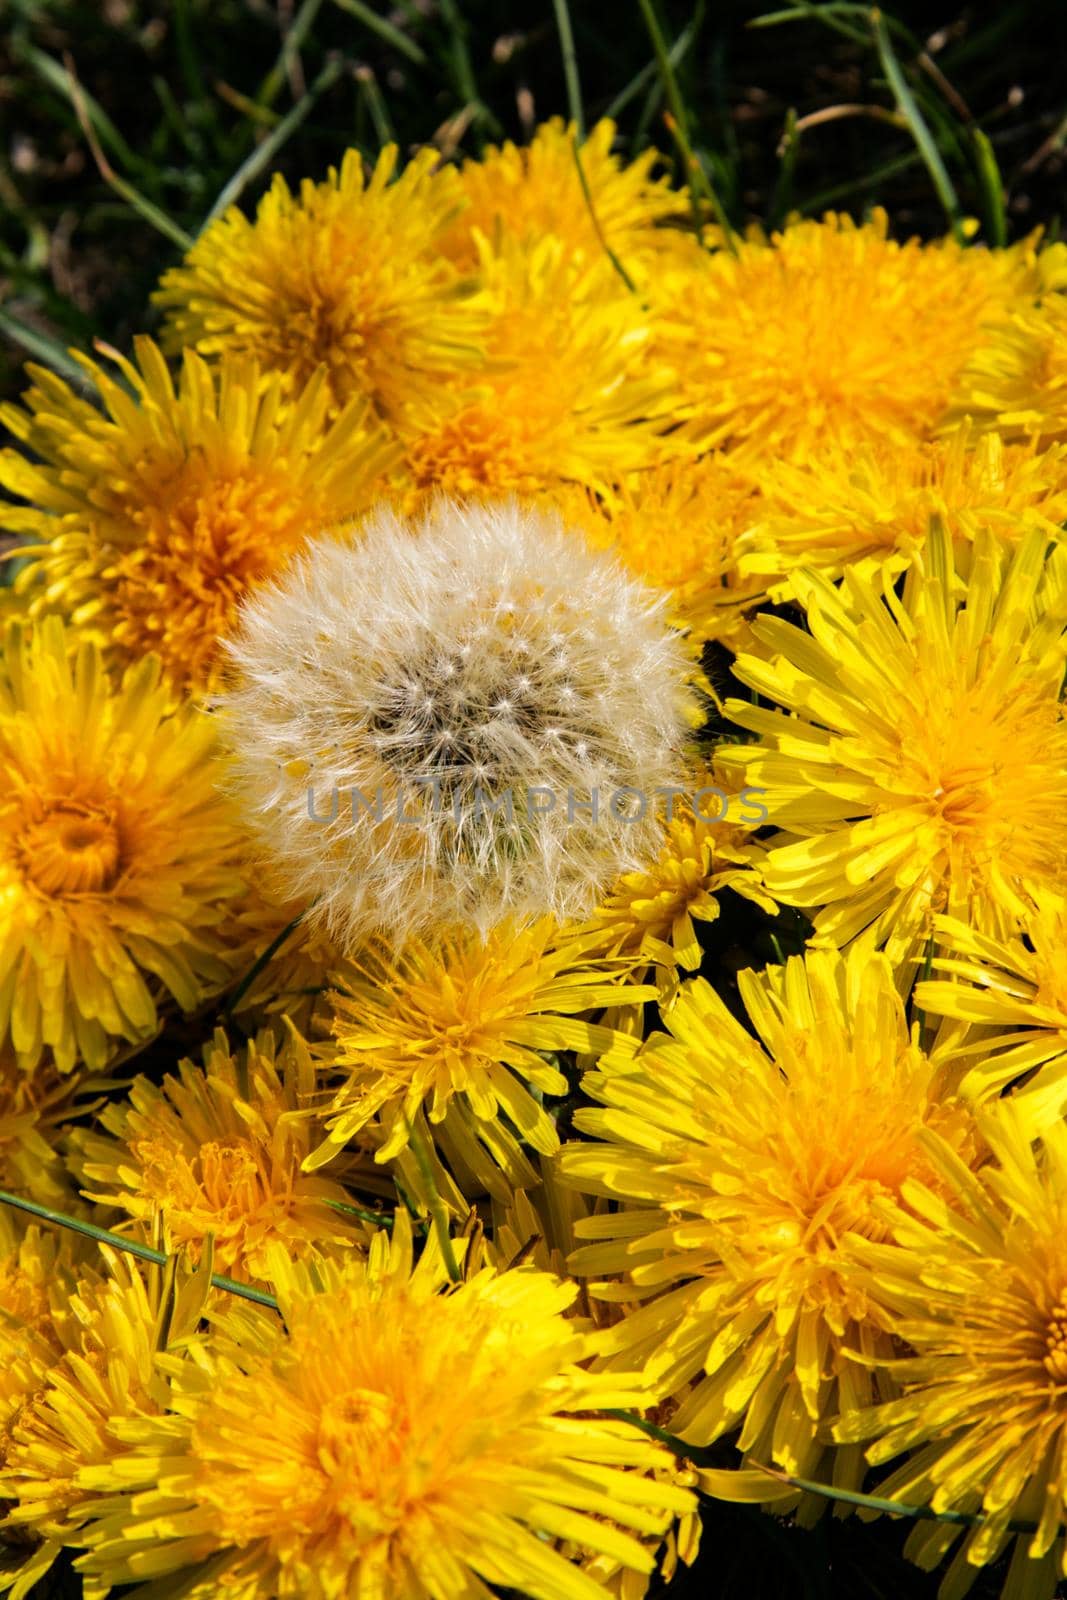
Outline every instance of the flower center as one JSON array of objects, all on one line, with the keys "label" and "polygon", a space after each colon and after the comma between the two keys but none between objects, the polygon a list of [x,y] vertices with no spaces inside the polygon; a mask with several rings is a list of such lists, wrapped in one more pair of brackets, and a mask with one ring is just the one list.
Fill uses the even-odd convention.
[{"label": "flower center", "polygon": [[409,457],[413,475],[420,491],[443,488],[456,495],[534,494],[543,486],[540,477],[528,467],[531,448],[523,427],[485,407],[469,407],[457,417],[443,424],[437,433],[420,438],[413,446]]},{"label": "flower center", "polygon": [[171,1212],[171,1226],[179,1229],[186,1223],[203,1232],[212,1226],[251,1219],[269,1195],[252,1148],[245,1141],[206,1141],[191,1158],[171,1146],[165,1138],[148,1138],[137,1141],[132,1148],[143,1168],[142,1183],[146,1195]]},{"label": "flower center", "polygon": [[944,774],[933,795],[933,805],[951,829],[958,832],[970,829],[980,829],[989,817],[995,793],[993,776],[987,771],[961,773],[951,772]]},{"label": "flower center", "polygon": [[254,1212],[264,1199],[264,1186],[261,1181],[260,1165],[246,1143],[240,1142],[225,1143],[213,1141],[201,1146],[199,1154],[200,1182],[208,1207],[221,1216]]},{"label": "flower center", "polygon": [[1067,1294],[1063,1294],[1053,1311],[1048,1323],[1046,1337],[1046,1353],[1044,1357],[1044,1366],[1051,1377],[1058,1383],[1067,1383]]},{"label": "flower center", "polygon": [[[1055,703],[1042,695],[1040,684],[1029,696],[1019,691],[1003,704],[990,705],[984,685],[957,685],[948,680],[929,693],[916,691],[917,734],[913,745],[900,752],[891,786],[898,793],[911,793],[939,828],[942,846],[957,860],[960,873],[987,874],[994,867],[1005,879],[1045,870],[1055,858],[1062,812],[1064,728]],[[962,875],[958,887],[965,893]]]},{"label": "flower center", "polygon": [[119,833],[114,819],[102,808],[70,802],[56,805],[25,829],[20,840],[20,851],[26,876],[46,894],[55,895],[101,892],[110,889],[119,875],[121,864],[121,850]]},{"label": "flower center", "polygon": [[335,1473],[350,1463],[372,1464],[390,1438],[398,1448],[406,1431],[393,1398],[387,1394],[367,1388],[356,1388],[336,1395],[325,1401],[319,1418],[318,1451],[320,1463],[326,1471]]},{"label": "flower center", "polygon": [[131,654],[156,651],[177,681],[203,685],[212,682],[219,668],[219,640],[230,631],[238,607],[248,591],[297,549],[307,532],[322,525],[326,500],[311,487],[298,492],[283,471],[253,466],[228,473],[196,457],[161,485],[143,475],[122,507],[122,517],[136,535],[116,555],[110,576],[108,620],[116,642]]}]

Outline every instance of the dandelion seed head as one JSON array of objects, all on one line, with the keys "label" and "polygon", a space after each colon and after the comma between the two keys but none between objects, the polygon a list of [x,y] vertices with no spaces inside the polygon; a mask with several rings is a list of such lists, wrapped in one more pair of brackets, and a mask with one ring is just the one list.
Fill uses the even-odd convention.
[{"label": "dandelion seed head", "polygon": [[[231,651],[240,678],[225,702],[243,803],[288,898],[316,902],[315,914],[347,943],[378,929],[396,938],[441,922],[469,921],[484,929],[509,914],[585,915],[615,876],[655,854],[660,839],[653,815],[637,820],[569,813],[599,791],[601,813],[617,787],[652,793],[679,776],[685,728],[684,656],[656,598],[607,556],[590,551],[551,514],[510,503],[464,508],[442,499],[412,528],[387,508],[373,514],[350,544],[324,538],[248,605]],[[547,797],[530,812],[529,791],[536,787]],[[397,824],[401,806],[414,825]]]}]

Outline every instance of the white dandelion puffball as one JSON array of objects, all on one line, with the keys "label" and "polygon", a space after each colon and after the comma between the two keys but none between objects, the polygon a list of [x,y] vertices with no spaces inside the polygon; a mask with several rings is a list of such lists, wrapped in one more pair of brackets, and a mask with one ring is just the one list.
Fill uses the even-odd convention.
[{"label": "white dandelion puffball", "polygon": [[271,875],[285,897],[313,905],[310,914],[347,946],[376,931],[401,942],[438,924],[463,923],[485,930],[509,914],[582,917],[614,878],[654,857],[662,841],[663,791],[677,789],[688,728],[684,654],[664,618],[663,602],[604,553],[592,551],[552,513],[517,504],[459,505],[441,499],[414,525],[379,507],[348,540],[325,535],[308,546],[281,577],[249,598],[229,650],[237,675],[222,703],[234,752],[239,794]]}]

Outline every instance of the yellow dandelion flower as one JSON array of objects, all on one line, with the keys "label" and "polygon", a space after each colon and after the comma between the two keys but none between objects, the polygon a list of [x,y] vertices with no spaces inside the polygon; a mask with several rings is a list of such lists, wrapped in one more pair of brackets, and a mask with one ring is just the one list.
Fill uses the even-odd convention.
[{"label": "yellow dandelion flower", "polygon": [[22,1069],[9,1043],[0,1052],[0,1188],[60,1209],[69,1209],[73,1197],[63,1160],[56,1147],[63,1134],[65,1122],[86,1108],[74,1105],[81,1086],[76,1076],[60,1074],[52,1062],[44,1060],[31,1072]]},{"label": "yellow dandelion flower", "polygon": [[753,479],[741,473],[727,453],[711,453],[695,461],[676,461],[633,475],[615,487],[607,504],[577,493],[559,500],[560,509],[569,522],[583,530],[594,545],[610,549],[635,575],[668,592],[671,618],[698,651],[708,638],[738,649],[747,637],[746,616],[765,596],[765,586],[759,579],[742,578],[738,561],[744,534],[764,513]]},{"label": "yellow dandelion flower", "polygon": [[467,271],[477,271],[480,265],[476,233],[494,245],[513,239],[529,250],[550,234],[562,238],[569,255],[602,256],[607,246],[618,256],[627,271],[636,270],[657,247],[665,221],[687,216],[687,196],[671,187],[668,178],[651,176],[660,156],[652,148],[625,165],[613,151],[617,126],[607,118],[597,123],[579,144],[575,126],[556,116],[538,127],[528,146],[518,147],[509,141],[499,147],[490,146],[479,159],[465,162],[458,175],[466,206],[441,240],[440,249]]},{"label": "yellow dandelion flower", "polygon": [[165,337],[171,351],[190,346],[206,356],[240,351],[297,386],[323,366],[335,405],[359,396],[369,400],[382,416],[395,417],[415,397],[432,404],[439,387],[454,380],[456,369],[478,363],[483,312],[471,286],[440,250],[440,239],[464,201],[461,186],[453,170],[435,171],[439,158],[435,150],[422,150],[397,177],[398,148],[387,146],[367,178],[359,151],[350,150],[322,183],[305,180],[295,196],[278,174],[251,221],[234,206],[210,225],[192,247],[182,265],[165,273],[154,300],[166,310]]},{"label": "yellow dandelion flower", "polygon": [[673,308],[676,320],[663,331],[662,354],[678,369],[680,400],[693,409],[685,429],[696,437],[763,461],[781,456],[801,462],[831,443],[847,449],[885,439],[903,444],[927,436],[941,418],[958,377],[978,343],[981,323],[1023,294],[1036,277],[1031,245],[1000,252],[964,248],[947,239],[928,244],[890,240],[886,213],[876,210],[863,226],[831,213],[821,221],[796,220],[768,239],[758,234],[736,243],[736,253],[722,251],[693,257],[685,271],[663,273],[656,295],[667,317]]},{"label": "yellow dandelion flower", "polygon": [[541,1600],[597,1600],[604,1589],[559,1551],[558,1542],[646,1573],[653,1569],[652,1540],[666,1533],[675,1514],[693,1510],[692,1496],[668,1482],[672,1464],[663,1447],[601,1411],[645,1404],[645,1387],[633,1376],[594,1374],[585,1366],[596,1340],[567,1316],[576,1288],[528,1267],[498,1274],[485,1269],[444,1294],[439,1262],[427,1251],[413,1270],[410,1231],[401,1211],[390,1246],[380,1234],[368,1263],[325,1264],[317,1281],[279,1261],[275,1276],[286,1325],[252,1312],[220,1324],[193,1359],[173,1366],[171,1416],[124,1430],[131,1445],[115,1463],[86,1476],[106,1494],[98,1520],[82,1532],[85,1572],[109,1583],[133,1582],[183,1572],[183,1593],[238,1593],[249,1600],[400,1596],[416,1600],[484,1600],[499,1586]]},{"label": "yellow dandelion flower", "polygon": [[1012,438],[1037,437],[1044,442],[1067,439],[1067,305],[1062,292],[1048,294],[1036,303],[1010,308],[992,322],[961,375],[949,417],[970,416]]},{"label": "yellow dandelion flower", "polygon": [[105,402],[103,412],[76,394],[65,381],[37,367],[23,409],[4,407],[0,418],[41,459],[35,464],[14,451],[0,453],[0,484],[30,501],[29,507],[3,507],[5,526],[35,540],[16,583],[32,613],[59,608],[100,643],[131,659],[155,651],[178,686],[212,688],[220,673],[219,639],[229,631],[243,596],[282,565],[307,537],[364,509],[393,454],[357,402],[326,426],[327,395],[320,373],[287,406],[281,403],[280,380],[261,381],[254,365],[225,359],[217,376],[187,351],[177,389],[153,341],[138,339],[136,365],[115,356],[125,387],[96,362],[82,361]]},{"label": "yellow dandelion flower", "polygon": [[68,1233],[58,1237],[13,1215],[7,1207],[0,1207],[0,1472],[7,1459],[16,1427],[43,1388],[47,1373],[62,1355],[75,1285],[73,1267],[80,1242]]},{"label": "yellow dandelion flower", "polygon": [[509,238],[495,255],[482,245],[482,271],[493,316],[485,336],[486,366],[465,385],[454,380],[445,396],[439,388],[426,404],[415,397],[401,428],[408,455],[399,488],[406,509],[417,509],[438,490],[459,498],[500,499],[510,495],[535,496],[565,481],[604,491],[621,476],[680,453],[679,445],[664,436],[676,409],[669,373],[649,356],[652,324],[639,299],[627,290],[606,260],[575,258],[558,238],[549,236],[527,252]]},{"label": "yellow dandelion flower", "polygon": [[774,709],[730,700],[727,712],[759,742],[720,751],[720,759],[765,792],[761,798],[781,832],[772,840],[761,872],[767,891],[782,902],[813,909],[820,942],[844,943],[862,933],[904,963],[933,931],[933,914],[943,911],[997,935],[1025,915],[1035,891],[1067,883],[1067,863],[1062,822],[1067,798],[1067,729],[1061,709],[1067,615],[1064,551],[1051,550],[1045,533],[1034,530],[1012,548],[988,536],[975,543],[966,583],[956,573],[946,530],[935,526],[907,578],[902,599],[874,574],[849,570],[837,589],[816,571],[798,571],[791,581],[807,612],[808,632],[769,617],[752,625],[770,658],[742,655],[734,668],[742,681],[776,704]]},{"label": "yellow dandelion flower", "polygon": [[232,898],[244,888],[238,867],[243,840],[228,800],[218,792],[221,767],[211,718],[188,707],[173,709],[155,657],[129,669],[120,685],[109,683],[95,647],[83,642],[72,662],[59,619],[48,619],[32,631],[10,628],[0,658],[0,759],[7,789],[0,801],[0,1047],[9,1041],[22,1070],[32,1070],[50,1048],[60,1071],[68,1072],[80,1056],[92,1070],[102,1067],[123,1041],[144,1041],[157,1030],[159,1004],[167,993],[186,1011],[194,1008],[230,976],[229,957],[218,932]]},{"label": "yellow dandelion flower", "polygon": [[[26,1222],[5,1207],[0,1209],[0,1539],[4,1548],[0,1586],[16,1600],[27,1600],[37,1582],[50,1568],[60,1547],[53,1539],[40,1544],[41,1530],[24,1527],[16,1517],[17,1487],[8,1474],[20,1454],[21,1443],[47,1406],[54,1373],[61,1367],[66,1353],[80,1341],[82,1300],[79,1295],[98,1279],[92,1260],[86,1260],[86,1241],[68,1232],[58,1236]],[[52,1473],[64,1473],[69,1462],[63,1456],[52,1461]]]},{"label": "yellow dandelion flower", "polygon": [[962,1039],[948,1047],[961,1074],[960,1093],[980,1101],[996,1098],[1011,1087],[1014,1098],[1040,1126],[1063,1115],[1067,1102],[1067,907],[1062,898],[1041,892],[1026,922],[1026,937],[992,938],[951,917],[938,919],[937,930],[942,951],[952,951],[933,962],[933,969],[950,976],[919,983],[914,1002],[926,1014],[951,1018],[966,1024]]},{"label": "yellow dandelion flower", "polygon": [[207,1279],[186,1279],[163,1296],[151,1292],[128,1258],[105,1253],[108,1278],[93,1270],[81,1278],[72,1297],[60,1353],[43,1375],[31,1404],[22,1408],[0,1471],[0,1496],[8,1502],[0,1530],[6,1541],[42,1540],[26,1559],[11,1590],[14,1600],[30,1595],[35,1582],[49,1569],[63,1544],[77,1544],[79,1528],[96,1500],[82,1476],[122,1454],[123,1428],[133,1419],[158,1414],[167,1397],[167,1385],[157,1364],[158,1353],[192,1333],[205,1307]]},{"label": "yellow dandelion flower", "polygon": [[1035,526],[1054,538],[1067,518],[1067,451],[1059,445],[1040,453],[1034,445],[1005,445],[997,434],[976,435],[966,423],[941,440],[902,444],[884,443],[847,451],[835,445],[802,464],[784,462],[769,470],[759,510],[741,536],[737,563],[750,582],[785,575],[798,567],[816,567],[834,573],[865,559],[894,571],[902,570],[925,541],[932,520],[938,517],[956,545],[971,545],[981,530],[1011,542]]},{"label": "yellow dandelion flower", "polygon": [[398,951],[382,941],[372,942],[337,975],[341,987],[333,996],[333,1066],[344,1076],[326,1112],[330,1135],[304,1165],[314,1167],[333,1158],[341,1147],[368,1127],[380,1128],[383,1139],[374,1159],[384,1163],[407,1149],[413,1120],[426,1113],[436,1143],[457,1175],[470,1175],[484,1191],[508,1198],[510,1184],[536,1184],[538,1174],[522,1151],[520,1140],[546,1156],[559,1149],[558,1132],[542,1097],[567,1095],[569,1082],[551,1058],[556,1051],[591,1051],[633,1055],[635,1041],[584,1019],[586,1014],[616,1003],[654,997],[654,988],[625,986],[633,959],[588,957],[581,939],[558,942],[554,922],[547,917],[527,926],[505,921],[483,938],[473,930],[459,929],[430,942],[412,940]]},{"label": "yellow dandelion flower", "polygon": [[342,1184],[302,1173],[301,1164],[316,1142],[316,1130],[308,1111],[316,1091],[317,1073],[305,1043],[293,1032],[279,1051],[267,1031],[235,1054],[221,1029],[204,1052],[204,1067],[186,1060],[158,1086],[143,1077],[135,1078],[126,1101],[109,1103],[98,1118],[103,1133],[78,1129],[71,1137],[71,1165],[89,1200],[122,1210],[154,1232],[160,1221],[166,1250],[185,1249],[193,1261],[199,1260],[206,1235],[212,1234],[217,1270],[242,1278],[265,1276],[265,1249],[276,1240],[293,1256],[351,1246],[362,1238],[337,1208],[349,1199]]},{"label": "yellow dandelion flower", "polygon": [[700,966],[701,952],[694,921],[714,921],[719,915],[719,891],[729,888],[773,914],[778,907],[760,888],[758,865],[763,851],[751,834],[764,815],[759,795],[732,796],[711,773],[693,781],[691,794],[671,796],[663,843],[656,859],[643,870],[622,874],[592,918],[579,930],[582,936],[596,937],[604,955],[634,954],[648,960],[693,970]]},{"label": "yellow dandelion flower", "polygon": [[[740,974],[740,991],[759,1040],[740,1025],[704,979],[686,982],[663,1018],[671,1034],[650,1035],[635,1064],[587,1073],[582,1085],[600,1108],[576,1112],[574,1125],[592,1141],[563,1148],[564,1179],[588,1193],[626,1202],[624,1207],[574,1224],[587,1243],[572,1256],[571,1269],[585,1276],[624,1275],[621,1282],[593,1282],[592,1293],[632,1306],[625,1318],[603,1336],[611,1363],[646,1364],[665,1394],[681,1399],[670,1426],[687,1441],[703,1446],[739,1427],[738,1449],[798,1476],[814,1477],[823,1450],[819,1424],[881,1392],[872,1363],[892,1353],[888,1314],[875,1283],[859,1283],[849,1267],[847,1240],[883,1234],[877,1204],[929,1167],[920,1142],[923,1128],[942,1126],[965,1155],[973,1156],[976,1141],[966,1109],[942,1099],[937,1068],[910,1036],[889,963],[881,953],[816,951],[765,972]],[[856,1451],[834,1464],[835,1483],[857,1483],[861,1468]]]},{"label": "yellow dandelion flower", "polygon": [[[903,1394],[878,1408],[840,1419],[834,1436],[851,1443],[874,1438],[866,1457],[874,1466],[905,1459],[874,1491],[880,1496],[946,1513],[980,1514],[980,1524],[966,1533],[949,1522],[916,1523],[904,1550],[919,1565],[932,1569],[962,1537],[940,1591],[946,1599],[965,1596],[982,1568],[1014,1546],[1004,1594],[1023,1600],[1052,1600],[1067,1572],[1067,1431],[1067,1128],[1051,1126],[1036,1149],[1023,1119],[1003,1105],[982,1124],[997,1160],[975,1178],[937,1141],[930,1141],[930,1158],[941,1180],[941,1193],[916,1180],[906,1187],[910,1215],[896,1214],[892,1242],[854,1241],[857,1268],[892,1301],[897,1333],[910,1352],[891,1365]],[[1014,1536],[1016,1523],[1029,1524],[1032,1531]]]},{"label": "yellow dandelion flower", "polygon": [[[691,1566],[699,1554],[702,1526],[699,1508],[690,1514],[681,1516],[664,1538],[654,1535],[644,1538],[650,1551],[658,1555],[658,1569],[651,1592],[658,1595],[673,1584],[680,1564]],[[580,1561],[581,1570],[595,1579],[605,1600],[644,1600],[650,1592],[650,1581],[648,1573],[638,1573],[624,1565],[618,1558],[583,1555],[582,1547],[569,1540],[561,1548],[568,1558]],[[657,1478],[684,1492],[698,1490],[701,1476],[693,1467],[676,1457],[673,1463],[657,1472]]]}]

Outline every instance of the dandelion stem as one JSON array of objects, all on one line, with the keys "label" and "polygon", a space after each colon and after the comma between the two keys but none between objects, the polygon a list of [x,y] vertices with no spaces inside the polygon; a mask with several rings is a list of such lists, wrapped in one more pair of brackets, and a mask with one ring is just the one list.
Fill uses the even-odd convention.
[{"label": "dandelion stem", "polygon": [[687,114],[666,42],[651,0],[638,0],[653,47],[663,89],[670,112],[667,125],[677,145],[685,167],[688,186],[695,202],[697,192],[705,199],[722,231],[727,247],[736,255],[734,235],[730,222],[699,158],[693,150],[689,136]]},{"label": "dandelion stem", "polygon": [[954,238],[960,243],[965,243],[961,210],[958,199],[936,143],[913,95],[892,45],[885,20],[876,7],[871,13],[870,19],[880,60],[899,110],[907,121],[911,134],[927,168],[950,223]]},{"label": "dandelion stem", "polygon": [[617,255],[608,242],[601,227],[582,162],[578,141],[576,138],[572,143],[572,150],[582,191],[594,230],[601,246],[616,272],[631,292],[636,294],[636,286]]},{"label": "dandelion stem", "polygon": [[326,1203],[332,1208],[342,1213],[347,1214],[381,1227],[388,1231],[392,1229],[393,1223],[392,1217],[383,1212],[377,1212],[345,1202],[327,1199]]},{"label": "dandelion stem", "polygon": [[[935,1511],[930,1505],[915,1505],[844,1489],[791,1475],[762,1463],[752,1461],[748,1464],[772,1478],[798,1489],[829,1499],[895,1516],[947,1523],[960,1526],[979,1527],[988,1519],[983,1514],[957,1511]],[[1012,1521],[1006,1525],[1006,1530],[1015,1533],[1034,1533],[1037,1528],[1036,1522]]]},{"label": "dandelion stem", "polygon": [[302,920],[304,912],[301,912],[288,923],[255,961],[241,980],[223,1009],[223,1016],[225,1020],[231,1019],[238,1005],[255,980],[280,949],[290,935]]},{"label": "dandelion stem", "polygon": [[[105,1244],[157,1266],[166,1267],[168,1259],[166,1254],[151,1247],[110,1232],[93,1224],[43,1206],[24,1198],[0,1190],[0,1203],[23,1211],[45,1222],[80,1234],[100,1244]],[[265,1292],[222,1275],[212,1274],[210,1281],[213,1287],[234,1294],[275,1311],[280,1309],[276,1299]]]},{"label": "dandelion stem", "polygon": [[341,76],[342,64],[338,61],[330,61],[298,101],[237,169],[223,187],[201,227],[201,232],[232,205],[243,191],[270,163],[281,147],[304,120],[317,100]]},{"label": "dandelion stem", "polygon": [[584,114],[573,32],[567,0],[553,0],[555,15],[559,37],[570,118],[574,123],[579,141],[585,141]]},{"label": "dandelion stem", "polygon": [[[938,1512],[928,1505],[915,1505],[870,1495],[794,1476],[774,1467],[746,1458],[745,1465],[793,1488],[833,1500],[890,1515],[970,1527],[980,1527],[987,1519],[981,1514],[952,1511]],[[709,1451],[693,1445],[635,1413],[623,1410],[607,1410],[604,1414],[628,1424],[664,1444],[676,1455],[700,1466]],[[1038,1526],[1034,1522],[1012,1521],[1007,1529],[1014,1533],[1033,1533]]]}]

